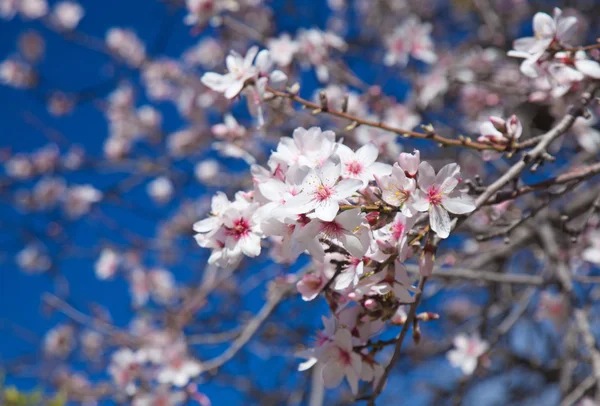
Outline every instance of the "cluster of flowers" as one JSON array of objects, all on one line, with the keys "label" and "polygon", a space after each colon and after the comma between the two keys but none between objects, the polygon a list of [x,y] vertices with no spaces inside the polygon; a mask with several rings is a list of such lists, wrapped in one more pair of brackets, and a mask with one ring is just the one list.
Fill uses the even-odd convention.
[{"label": "cluster of flowers", "polygon": [[[355,346],[363,345],[384,326],[382,321],[394,316],[400,305],[412,302],[411,292],[415,292],[403,263],[419,250],[410,246],[410,235],[420,213],[428,213],[430,228],[441,238],[447,238],[451,230],[450,213],[465,214],[476,209],[473,200],[460,186],[460,167],[456,164],[447,164],[437,174],[429,163],[420,160],[420,152],[402,153],[394,165],[377,162],[378,150],[373,144],[366,144],[355,151],[335,139],[335,133],[315,127],[309,129],[297,128],[292,137],[283,137],[268,161],[268,169],[254,164],[252,171],[255,188],[248,192],[238,192],[232,202],[221,191],[212,199],[211,216],[194,224],[196,239],[200,246],[212,249],[208,263],[227,268],[236,267],[244,256],[255,257],[261,254],[263,238],[271,238],[273,259],[280,262],[292,262],[306,251],[313,260],[313,271],[303,276],[296,286],[304,299],[312,300],[329,285],[335,293],[336,307],[344,310],[326,323],[327,328],[311,357],[311,363],[324,363],[323,378],[327,386],[336,386],[345,373],[355,391],[357,377],[369,382],[381,371],[367,351],[354,350]],[[421,271],[429,275],[433,266],[432,254],[424,251]]]},{"label": "cluster of flowers", "polygon": [[537,78],[539,86],[549,88],[553,97],[558,98],[564,95],[586,78],[600,79],[600,65],[597,61],[590,59],[585,51],[575,48],[570,48],[568,44],[575,33],[577,26],[577,18],[573,16],[565,17],[559,8],[555,8],[553,16],[540,12],[536,13],[533,19],[534,36],[522,38],[515,41],[513,45],[514,49],[507,54],[511,56],[524,59],[521,65],[521,72],[531,78]]}]

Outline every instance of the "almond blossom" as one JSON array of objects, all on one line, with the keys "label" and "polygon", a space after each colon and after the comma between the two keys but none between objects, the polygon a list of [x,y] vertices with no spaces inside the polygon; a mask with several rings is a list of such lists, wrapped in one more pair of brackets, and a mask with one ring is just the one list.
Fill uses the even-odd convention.
[{"label": "almond blossom", "polygon": [[270,75],[270,79],[279,84],[285,76],[282,71],[277,71],[269,72],[271,65],[269,51],[264,50],[259,53],[258,47],[251,47],[244,56],[234,51],[230,52],[226,59],[226,63],[228,72],[222,75],[216,73],[210,72],[204,74],[201,79],[203,84],[217,92],[224,93],[226,98],[231,99],[235,97],[239,94],[250,79],[258,80],[259,77],[267,79],[267,75]]},{"label": "almond blossom", "polygon": [[562,17],[562,11],[555,7],[553,17],[545,13],[541,12],[536,13],[533,19],[533,24],[534,36],[521,38],[515,41],[513,45],[514,50],[508,52],[509,56],[520,58],[525,58],[521,65],[521,70],[523,74],[532,77],[537,77],[536,65],[538,61],[551,46],[553,46],[559,49],[565,46],[575,33],[577,21],[576,17]]},{"label": "almond blossom", "polygon": [[481,356],[487,352],[489,348],[489,344],[480,338],[476,333],[469,336],[465,334],[460,334],[453,339],[453,341],[455,348],[447,353],[447,358],[453,367],[460,368],[465,375],[471,375],[475,370]]},{"label": "almond blossom", "polygon": [[357,179],[362,181],[364,188],[377,176],[385,176],[390,174],[392,169],[389,165],[382,163],[376,161],[378,154],[378,148],[373,144],[367,144],[361,147],[355,152],[345,145],[341,144],[337,146],[336,152],[340,158],[342,167],[342,177],[348,179]]},{"label": "almond blossom", "polygon": [[434,63],[437,59],[430,34],[432,27],[430,23],[422,23],[417,17],[410,17],[399,26],[396,29],[390,37],[386,40],[387,52],[384,59],[384,63],[389,66],[396,64],[404,66],[408,63],[409,56],[427,63]]},{"label": "almond blossom", "polygon": [[186,6],[189,12],[184,19],[185,24],[190,25],[201,25],[206,23],[211,18],[225,11],[236,11],[240,8],[237,0],[186,0]]},{"label": "almond blossom", "polygon": [[436,175],[434,170],[428,162],[421,162],[418,173],[418,179],[419,187],[414,194],[413,207],[417,210],[423,212],[428,211],[431,228],[440,238],[447,238],[451,230],[451,222],[448,212],[456,214],[464,214],[472,212],[476,207],[472,198],[459,190],[455,190],[460,181],[460,167],[456,164],[449,164],[443,167]]},{"label": "almond blossom", "polygon": [[299,370],[303,371],[318,363],[318,368],[322,368],[321,373],[324,385],[329,388],[337,387],[345,377],[350,385],[351,389],[355,395],[358,391],[358,381],[361,373],[362,363],[360,355],[354,352],[351,333],[347,329],[339,328],[331,338],[319,349],[312,363],[305,363],[300,366]]},{"label": "almond blossom", "polygon": [[395,207],[400,207],[403,214],[410,217],[413,213],[412,204],[412,197],[416,188],[416,182],[405,175],[405,171],[397,163],[393,165],[391,175],[377,177],[377,185],[381,188],[383,201]]},{"label": "almond blossom", "polygon": [[370,241],[368,231],[366,227],[361,227],[364,221],[365,216],[360,211],[360,209],[352,209],[341,212],[331,221],[314,220],[304,227],[298,236],[298,243],[302,245],[302,240],[307,239],[313,240],[315,236],[319,236],[339,245],[348,251],[352,256],[360,258],[365,254],[369,246]]},{"label": "almond blossom", "polygon": [[75,29],[83,17],[85,12],[82,6],[75,2],[66,0],[68,1],[62,1],[56,4],[53,9],[52,15],[54,23],[62,30],[71,30]]},{"label": "almond blossom", "polygon": [[308,213],[313,211],[316,218],[325,221],[332,221],[335,217],[339,210],[339,204],[355,193],[362,185],[361,181],[354,179],[347,179],[339,181],[341,173],[341,164],[330,159],[325,162],[321,168],[311,170],[303,181],[300,193],[290,199],[284,204],[283,208],[291,213],[298,214]]}]

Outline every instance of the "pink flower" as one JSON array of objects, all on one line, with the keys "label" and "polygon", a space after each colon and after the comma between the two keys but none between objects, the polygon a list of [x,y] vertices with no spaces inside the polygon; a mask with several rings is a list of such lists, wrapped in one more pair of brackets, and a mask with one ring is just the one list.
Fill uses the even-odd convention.
[{"label": "pink flower", "polygon": [[[366,252],[369,246],[370,240],[367,228],[360,226],[365,222],[365,217],[360,208],[343,211],[339,214],[331,221],[323,221],[316,219],[312,221],[301,230],[298,236],[298,243],[302,244],[303,239],[312,241],[316,236],[333,242],[338,244],[349,252],[354,257],[361,258]],[[324,252],[321,249],[321,253],[310,253],[314,256],[323,256]]]},{"label": "pink flower", "polygon": [[324,343],[314,353],[314,357],[308,361],[300,365],[299,370],[303,371],[318,363],[318,368],[321,368],[321,376],[325,387],[330,388],[337,387],[345,377],[350,385],[351,389],[355,395],[358,391],[358,381],[361,373],[362,363],[361,356],[354,351],[352,341],[352,334],[346,329],[339,327],[332,337],[326,337]]},{"label": "pink flower", "polygon": [[521,136],[523,129],[521,123],[516,115],[512,115],[507,121],[499,117],[492,116],[489,120],[481,124],[480,129],[481,136],[478,139],[479,142],[486,142],[494,144],[505,144],[517,140]]},{"label": "pink flower", "polygon": [[470,375],[474,372],[480,357],[488,351],[490,345],[485,341],[484,341],[476,334],[469,336],[461,334],[454,338],[454,345],[456,348],[448,352],[447,357],[452,366],[455,367],[460,368],[465,375]]},{"label": "pink flower", "polygon": [[420,163],[420,154],[419,150],[414,150],[412,154],[406,153],[400,153],[398,157],[398,161],[400,168],[404,171],[407,176],[411,178],[415,178],[417,174]]},{"label": "pink flower", "polygon": [[311,273],[305,274],[302,278],[296,285],[298,292],[302,295],[302,299],[306,301],[310,301],[317,297],[324,287],[334,274],[335,270],[329,262],[324,261],[322,262],[315,262],[315,271]]},{"label": "pink flower", "polygon": [[338,182],[341,172],[341,164],[329,158],[320,169],[312,169],[303,181],[301,192],[287,201],[283,208],[294,214],[300,214],[312,212],[314,209],[314,215],[319,219],[325,221],[332,221],[335,217],[339,210],[339,203],[349,197],[361,187],[362,182],[355,179],[347,179]]},{"label": "pink flower", "polygon": [[367,144],[361,147],[355,152],[345,145],[340,144],[336,151],[341,160],[342,170],[342,177],[348,179],[357,179],[362,181],[364,187],[368,186],[369,182],[378,176],[385,176],[390,174],[392,170],[391,166],[380,162],[376,162],[378,155],[378,148],[373,144]]},{"label": "pink flower", "polygon": [[413,213],[411,200],[416,188],[416,182],[412,179],[407,177],[404,170],[396,163],[392,169],[392,173],[389,175],[377,178],[377,184],[380,188],[382,192],[382,200],[390,205],[401,208],[402,213],[406,216],[411,217]]},{"label": "pink flower", "polygon": [[447,238],[451,230],[451,222],[448,213],[461,214],[472,212],[476,207],[471,197],[464,193],[455,189],[459,182],[459,175],[460,167],[454,163],[444,166],[436,175],[434,170],[428,162],[422,162],[419,167],[418,178],[419,188],[414,195],[413,207],[420,212],[429,211],[431,229],[437,233],[440,238]]},{"label": "pink flower", "polygon": [[406,260],[408,253],[408,233],[412,228],[416,220],[416,217],[408,217],[401,213],[397,213],[392,221],[374,232],[374,236],[378,246],[385,258],[377,258],[377,260],[383,260],[396,251],[398,254],[401,260]]},{"label": "pink flower", "polygon": [[404,66],[408,63],[409,56],[430,64],[438,60],[434,50],[433,42],[430,35],[432,27],[430,23],[421,23],[419,19],[415,17],[408,17],[400,26],[396,28],[392,35],[386,40],[387,52],[384,58],[384,63],[389,66],[397,64]]}]

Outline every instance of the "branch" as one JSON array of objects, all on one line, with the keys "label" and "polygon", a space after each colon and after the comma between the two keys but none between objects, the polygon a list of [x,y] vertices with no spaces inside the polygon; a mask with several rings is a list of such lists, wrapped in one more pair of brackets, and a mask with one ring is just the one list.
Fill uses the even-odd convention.
[{"label": "branch", "polygon": [[350,121],[352,128],[355,128],[360,125],[376,128],[395,133],[406,138],[421,139],[428,139],[444,146],[448,146],[465,147],[477,150],[493,150],[501,152],[506,150],[507,146],[497,146],[485,143],[476,142],[467,137],[462,137],[455,139],[442,136],[434,131],[430,132],[427,131],[423,133],[394,127],[380,122],[360,118],[344,111],[337,110],[312,102],[301,97],[294,93],[283,91],[279,91],[267,86],[267,91],[271,93],[276,97],[289,99],[302,105],[312,110],[313,114],[324,113],[337,117],[346,119]]},{"label": "branch", "polygon": [[546,150],[551,143],[571,128],[577,118],[583,114],[584,109],[592,100],[597,87],[595,85],[591,90],[583,94],[580,102],[580,106],[570,109],[570,112],[552,129],[542,136],[538,144],[519,161],[510,168],[507,172],[488,187],[476,200],[476,206],[479,208],[489,200],[492,196],[503,188],[507,184],[518,177],[521,173],[529,164],[538,162],[543,155],[547,152]]},{"label": "branch", "polygon": [[370,397],[368,403],[369,406],[374,406],[376,398],[379,396],[382,391],[388,376],[399,358],[403,342],[409,328],[413,323],[416,314],[416,310],[420,302],[425,284],[427,280],[427,277],[421,276],[419,281],[417,293],[415,295],[414,302],[412,303],[405,322],[399,335],[396,341],[393,355],[390,361],[386,367],[383,374],[379,380],[373,393]]}]

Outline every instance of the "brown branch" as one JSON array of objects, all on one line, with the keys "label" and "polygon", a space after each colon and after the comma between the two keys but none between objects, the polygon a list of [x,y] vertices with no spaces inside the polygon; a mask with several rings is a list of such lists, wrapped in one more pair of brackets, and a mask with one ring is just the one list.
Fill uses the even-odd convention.
[{"label": "brown branch", "polygon": [[418,286],[418,290],[414,297],[414,301],[411,305],[408,313],[407,318],[397,339],[396,338],[394,352],[390,361],[386,367],[383,374],[379,380],[373,393],[368,400],[368,406],[375,406],[375,401],[382,391],[388,376],[399,358],[403,342],[409,328],[413,323],[416,314],[416,310],[420,302],[425,285],[427,281],[426,277],[421,276]]},{"label": "brown branch", "polygon": [[490,144],[473,141],[467,137],[461,137],[457,139],[445,137],[440,135],[434,131],[418,132],[395,127],[376,121],[360,118],[349,113],[334,109],[312,102],[301,97],[294,93],[283,91],[279,91],[268,87],[267,91],[271,93],[276,97],[289,99],[302,105],[307,108],[312,110],[314,114],[324,113],[332,116],[347,119],[355,129],[358,125],[362,125],[380,129],[395,133],[406,138],[421,139],[428,139],[444,146],[448,146],[465,147],[477,150],[493,150],[502,152],[506,150],[507,146],[498,146]]}]

